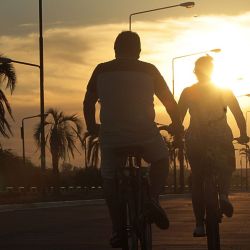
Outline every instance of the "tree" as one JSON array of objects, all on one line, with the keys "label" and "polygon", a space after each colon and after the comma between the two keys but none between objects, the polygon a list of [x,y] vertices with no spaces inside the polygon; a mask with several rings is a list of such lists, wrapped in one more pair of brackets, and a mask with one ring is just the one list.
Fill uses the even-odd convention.
[{"label": "tree", "polygon": [[2,190],[7,186],[13,186],[11,187],[22,186],[26,187],[35,186],[40,186],[41,176],[41,169],[35,166],[31,161],[27,160],[25,166],[23,165],[23,161],[22,157],[19,156],[12,152],[11,150],[7,149],[2,149],[0,146],[0,190]]},{"label": "tree", "polygon": [[5,94],[2,89],[2,85],[6,84],[6,89],[9,89],[11,94],[12,94],[15,88],[17,80],[15,70],[13,64],[6,59],[8,58],[6,58],[1,55],[0,56],[0,132],[3,136],[8,138],[12,133],[10,125],[6,118],[6,109],[9,114],[14,121],[13,117],[11,107]]},{"label": "tree", "polygon": [[[45,121],[45,131],[46,145],[49,140],[49,147],[52,158],[52,164],[56,187],[58,187],[59,181],[59,163],[60,159],[64,160],[69,159],[72,157],[74,158],[74,151],[77,150],[76,144],[78,140],[80,141],[82,130],[82,124],[80,120],[76,114],[70,115],[69,116],[52,108],[51,108],[46,112],[47,114]],[[41,146],[41,124],[39,123],[35,128],[34,134],[34,138],[36,142],[39,147]]]},{"label": "tree", "polygon": [[99,159],[100,144],[99,137],[98,137],[91,135],[87,132],[86,132],[83,137],[81,141],[83,150],[84,152],[85,164],[85,168],[93,167],[96,168],[98,167],[100,158]]}]

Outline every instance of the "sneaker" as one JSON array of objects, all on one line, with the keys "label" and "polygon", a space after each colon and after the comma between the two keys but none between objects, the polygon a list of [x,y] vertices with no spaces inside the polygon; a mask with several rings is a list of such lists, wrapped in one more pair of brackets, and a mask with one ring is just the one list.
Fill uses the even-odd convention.
[{"label": "sneaker", "polygon": [[234,212],[233,206],[226,195],[221,195],[220,198],[220,202],[221,212],[227,216],[227,217],[231,217],[233,216],[233,212]]},{"label": "sneaker", "polygon": [[113,232],[111,237],[110,240],[110,244],[112,248],[122,248],[122,238],[121,234],[117,232]]},{"label": "sneaker", "polygon": [[169,220],[164,210],[159,204],[159,203],[152,199],[149,203],[146,204],[146,216],[148,219],[150,223],[154,223],[161,229],[168,229],[169,227]]},{"label": "sneaker", "polygon": [[196,227],[193,232],[193,237],[205,237],[206,235],[204,224],[202,225],[196,226]]}]

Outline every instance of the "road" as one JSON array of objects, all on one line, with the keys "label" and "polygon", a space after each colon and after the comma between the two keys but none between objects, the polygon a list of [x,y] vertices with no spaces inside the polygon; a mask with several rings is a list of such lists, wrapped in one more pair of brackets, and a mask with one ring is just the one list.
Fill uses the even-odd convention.
[{"label": "road", "polygon": [[[110,233],[110,224],[106,207],[102,202],[91,202],[88,204],[81,202],[68,206],[50,207],[44,208],[34,207],[10,208],[0,209],[0,250],[103,250],[111,250],[108,244],[108,240]],[[181,195],[172,195],[162,198],[161,203],[166,210],[171,221],[170,229],[164,232],[153,227],[153,245],[155,250],[206,250],[206,238],[193,238],[192,233],[194,222],[190,197]],[[235,209],[234,217],[230,219],[224,218],[220,228],[221,230],[221,236],[222,250],[250,250],[250,193],[234,193],[231,196]]]}]

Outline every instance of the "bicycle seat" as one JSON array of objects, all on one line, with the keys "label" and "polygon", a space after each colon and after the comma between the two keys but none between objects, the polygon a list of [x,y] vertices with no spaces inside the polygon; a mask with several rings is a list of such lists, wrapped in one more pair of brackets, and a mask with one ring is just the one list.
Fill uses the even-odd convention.
[{"label": "bicycle seat", "polygon": [[127,156],[136,157],[141,157],[143,152],[143,147],[139,145],[134,145],[132,146],[127,146],[119,147],[115,149],[116,154],[123,157],[129,157]]}]

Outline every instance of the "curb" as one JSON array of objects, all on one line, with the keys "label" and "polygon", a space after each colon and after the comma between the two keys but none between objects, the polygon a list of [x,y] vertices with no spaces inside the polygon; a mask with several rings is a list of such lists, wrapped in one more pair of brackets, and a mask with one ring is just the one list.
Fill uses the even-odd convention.
[{"label": "curb", "polygon": [[104,205],[105,203],[106,202],[102,199],[98,199],[94,200],[81,200],[69,201],[49,202],[30,203],[28,204],[14,204],[0,205],[0,213],[4,212],[21,211],[25,210],[44,209],[51,208],[68,207],[86,205]]},{"label": "curb", "polygon": [[[82,200],[66,201],[46,202],[33,203],[23,204],[12,204],[0,205],[0,213],[6,212],[19,211],[27,210],[42,209],[54,208],[65,207],[79,206],[88,205],[104,205],[106,200],[102,199],[95,199],[93,200]],[[181,198],[185,198],[190,197],[190,194],[165,194],[160,196],[160,200],[168,198],[168,199]]]}]

